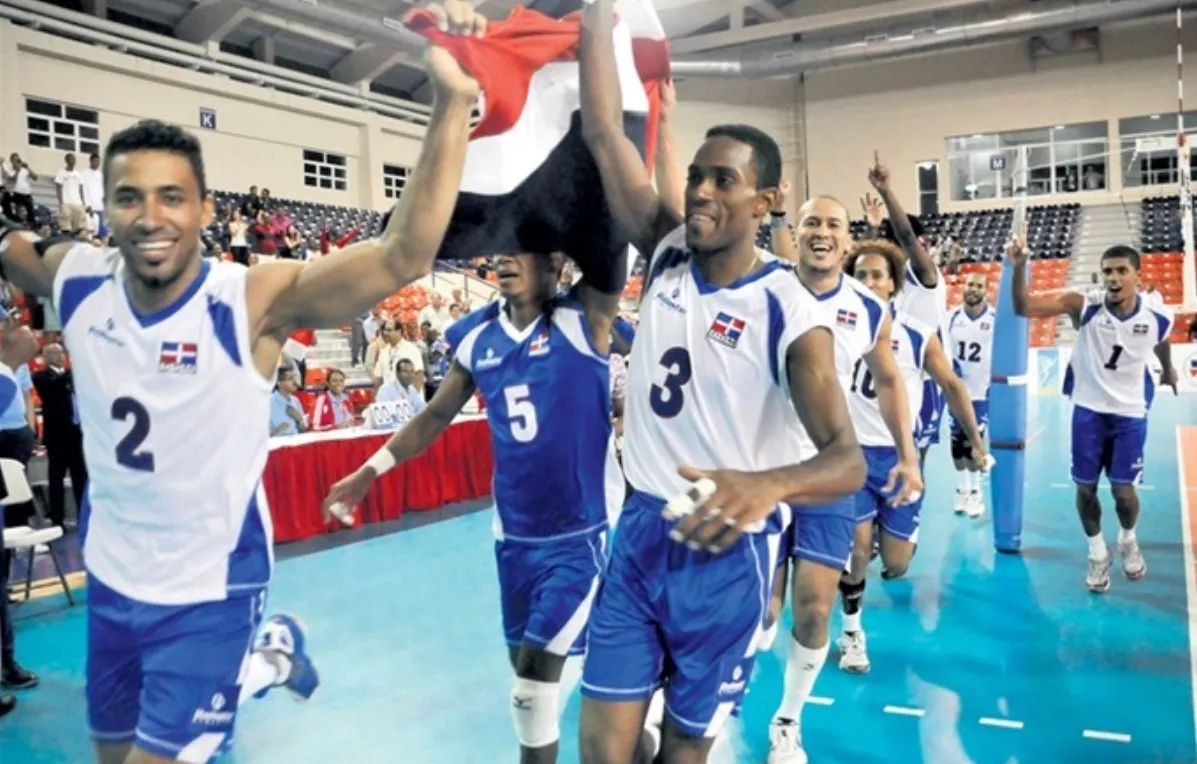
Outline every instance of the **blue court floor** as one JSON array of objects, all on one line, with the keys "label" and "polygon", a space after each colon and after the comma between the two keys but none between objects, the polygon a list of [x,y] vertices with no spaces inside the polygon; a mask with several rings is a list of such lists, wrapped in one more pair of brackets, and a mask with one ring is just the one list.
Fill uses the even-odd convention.
[{"label": "blue court floor", "polygon": [[[1128,762],[1191,763],[1196,761],[1189,609],[1177,448],[1177,425],[1197,425],[1197,401],[1167,394],[1152,413],[1139,535],[1150,567],[1145,581],[1131,583],[1117,569],[1108,595],[1092,596],[1085,587],[1085,550],[1068,481],[1068,407],[1057,398],[1032,399],[1023,555],[996,555],[987,519],[971,521],[951,513],[955,482],[944,444],[932,451],[921,545],[907,580],[883,583],[871,577],[863,615],[874,669],[864,678],[839,673],[833,653],[804,715],[804,735],[813,764],[881,762],[899,764]],[[281,695],[252,703],[241,714],[233,761],[242,764],[308,763],[495,764],[519,761],[507,709],[510,677],[500,630],[488,512],[474,512],[409,530],[284,559],[278,566],[270,609],[294,611],[305,619],[325,683],[313,701],[300,707]],[[82,692],[84,611],[49,597],[23,609],[18,635],[20,660],[43,676],[41,688],[21,694],[19,711],[0,722],[0,763],[89,762]],[[761,656],[742,714],[712,760],[719,762],[765,762],[767,723],[780,696],[784,649],[781,639],[773,653]],[[561,762],[577,762],[577,696],[564,714]],[[1112,544],[1117,524],[1107,497],[1106,537]],[[1187,454],[1191,487],[1197,472],[1197,452]]]}]

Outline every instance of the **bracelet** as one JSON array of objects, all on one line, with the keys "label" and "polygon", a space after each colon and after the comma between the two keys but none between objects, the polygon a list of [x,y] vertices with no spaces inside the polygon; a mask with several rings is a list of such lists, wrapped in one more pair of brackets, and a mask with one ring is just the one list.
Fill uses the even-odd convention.
[{"label": "bracelet", "polygon": [[397,462],[394,456],[386,445],[385,445],[367,460],[365,465],[371,468],[375,473],[376,477],[384,474],[396,466]]},{"label": "bracelet", "polygon": [[787,218],[783,216],[777,216],[773,217],[769,225],[774,230],[790,226]]},{"label": "bracelet", "polygon": [[786,217],[787,213],[786,211],[770,210],[770,215],[774,218],[782,218]]}]

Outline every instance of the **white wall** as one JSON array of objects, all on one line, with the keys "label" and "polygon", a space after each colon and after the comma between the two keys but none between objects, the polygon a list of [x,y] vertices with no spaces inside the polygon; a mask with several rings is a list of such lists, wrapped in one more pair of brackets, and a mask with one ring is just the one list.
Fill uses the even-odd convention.
[{"label": "white wall", "polygon": [[[418,155],[422,128],[369,113],[151,61],[45,34],[0,20],[0,151],[21,153],[36,171],[51,175],[62,163],[61,152],[28,146],[25,125],[25,97],[31,97],[99,110],[101,146],[116,131],[150,117],[192,130],[203,143],[209,187],[241,191],[252,185],[269,187],[274,196],[355,207],[384,208],[390,205],[383,196],[382,165],[388,163],[411,166]],[[304,186],[303,149],[331,152],[347,157],[348,181],[345,192]],[[200,129],[200,108],[216,109],[218,130]]]},{"label": "white wall", "polygon": [[[997,206],[998,201],[951,202],[944,137],[1108,120],[1111,145],[1118,147],[1118,118],[1176,111],[1175,24],[1167,18],[1103,29],[1101,52],[1078,54],[1031,62],[1026,40],[811,74],[806,79],[806,135],[810,188],[846,199],[857,199],[867,188],[866,172],[875,148],[892,170],[895,187],[914,206],[917,161],[940,161],[940,207],[949,210]],[[1117,150],[1108,165],[1108,191],[1035,198],[1040,201],[1095,203],[1117,202],[1122,180]],[[1138,199],[1145,191],[1128,188],[1126,197]],[[1158,187],[1146,193],[1162,193]]]}]

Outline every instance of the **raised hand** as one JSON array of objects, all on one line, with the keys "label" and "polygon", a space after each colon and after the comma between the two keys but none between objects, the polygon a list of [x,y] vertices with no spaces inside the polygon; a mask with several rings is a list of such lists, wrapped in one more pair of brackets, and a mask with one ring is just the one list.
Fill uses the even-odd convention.
[{"label": "raised hand", "polygon": [[880,193],[884,193],[888,191],[890,186],[890,171],[882,164],[878,153],[875,149],[873,166],[870,168],[868,176],[870,184]]},{"label": "raised hand", "polygon": [[884,221],[885,215],[885,209],[882,201],[870,193],[866,193],[861,200],[862,210],[869,226],[874,229],[879,229]]},{"label": "raised hand", "polygon": [[[476,97],[481,90],[478,81],[463,70],[458,62],[444,48],[430,44],[425,56],[427,70],[435,87],[440,93],[457,97]],[[449,35],[468,37],[483,37],[487,28],[487,19],[476,11],[472,5],[464,0],[448,0],[428,6],[429,11],[436,18],[438,30]]]}]

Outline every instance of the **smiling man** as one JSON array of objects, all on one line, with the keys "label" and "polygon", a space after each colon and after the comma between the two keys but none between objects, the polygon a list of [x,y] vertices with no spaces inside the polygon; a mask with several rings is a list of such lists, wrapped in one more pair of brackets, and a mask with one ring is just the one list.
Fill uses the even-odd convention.
[{"label": "smiling man", "polygon": [[1169,308],[1139,296],[1140,255],[1129,246],[1114,246],[1102,254],[1100,268],[1105,288],[1083,294],[1069,291],[1030,295],[1026,281],[1028,252],[1023,241],[1015,238],[1008,252],[1014,262],[1013,301],[1015,314],[1028,317],[1069,316],[1077,330],[1074,351],[1065,373],[1064,390],[1074,401],[1071,440],[1072,478],[1076,486],[1076,507],[1088,541],[1089,561],[1086,583],[1090,590],[1099,594],[1109,590],[1112,559],[1101,531],[1101,508],[1096,486],[1103,472],[1108,476],[1120,525],[1117,547],[1127,579],[1139,580],[1146,574],[1146,564],[1135,534],[1140,505],[1135,486],[1143,479],[1148,410],[1155,390],[1148,367],[1153,352],[1162,365],[1161,382],[1176,391],[1177,373],[1173,366],[1168,340],[1174,318]]}]

